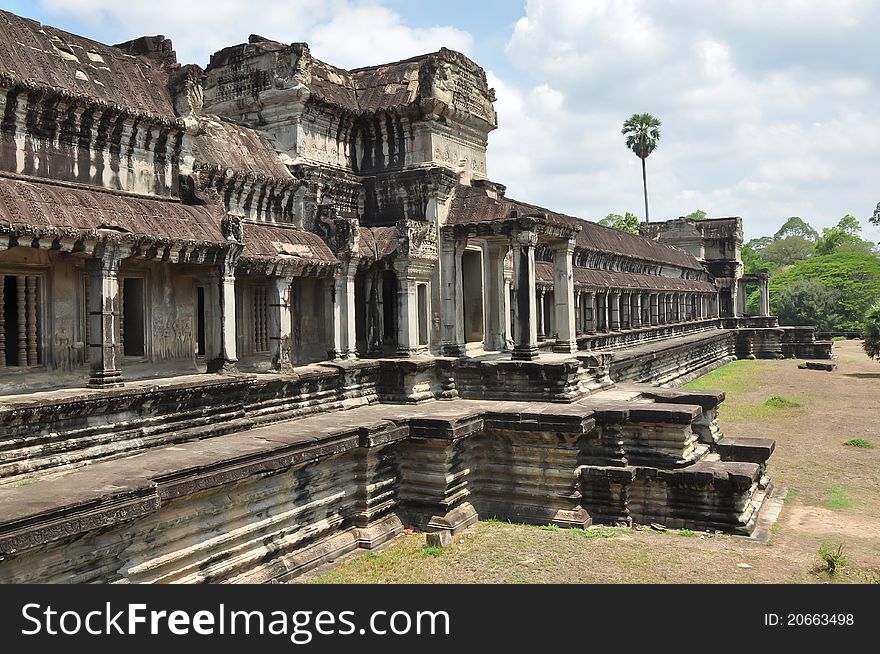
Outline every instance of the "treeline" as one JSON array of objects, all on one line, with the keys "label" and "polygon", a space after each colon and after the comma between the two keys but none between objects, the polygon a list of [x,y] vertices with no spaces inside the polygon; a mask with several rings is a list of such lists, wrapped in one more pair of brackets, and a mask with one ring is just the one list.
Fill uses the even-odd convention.
[{"label": "treeline", "polygon": [[[771,313],[778,315],[782,325],[814,324],[824,331],[863,330],[866,311],[880,299],[880,253],[876,244],[861,237],[862,226],[854,216],[847,214],[833,227],[823,229],[821,234],[800,217],[791,217],[774,235],[750,240],[742,247],[742,254],[746,275],[765,268],[771,271],[770,286]],[[758,313],[759,296],[756,290],[747,299],[747,313]]]}]

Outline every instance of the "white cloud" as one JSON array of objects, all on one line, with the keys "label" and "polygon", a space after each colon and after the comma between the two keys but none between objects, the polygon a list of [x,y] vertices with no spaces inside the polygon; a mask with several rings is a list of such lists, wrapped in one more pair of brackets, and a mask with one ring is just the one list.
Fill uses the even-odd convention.
[{"label": "white cloud", "polygon": [[[630,113],[648,111],[663,119],[661,146],[648,158],[648,181],[653,219],[670,218],[702,207],[712,215],[743,215],[747,236],[771,233],[790,215],[801,215],[817,227],[828,226],[850,211],[865,221],[880,197],[874,181],[880,176],[880,131],[872,127],[880,96],[875,63],[880,52],[874,35],[880,22],[879,9],[866,0],[831,3],[797,0],[706,3],[695,0],[569,3],[562,0],[528,0],[525,16],[517,22],[505,50],[518,70],[497,81],[499,107],[505,107],[505,94],[513,94],[516,110],[499,112],[500,129],[490,137],[489,174],[507,184],[510,194],[593,218],[628,210],[643,215],[639,161],[624,148],[619,126]],[[562,102],[523,101],[538,88],[551,89]],[[870,236],[880,240],[880,232],[865,229]]]},{"label": "white cloud", "polygon": [[314,55],[339,67],[350,68],[395,61],[419,54],[438,50],[443,46],[468,54],[471,48],[472,40],[470,35],[453,27],[437,26],[426,28],[412,28],[404,24],[400,15],[384,7],[376,5],[355,6],[338,13],[328,22],[316,26],[310,33],[309,42]]},{"label": "white cloud", "polygon": [[397,12],[373,2],[360,2],[349,0],[262,0],[258,4],[239,0],[153,0],[133,2],[114,0],[41,0],[42,9],[54,16],[72,18],[104,31],[122,35],[118,41],[147,34],[164,34],[173,40],[179,62],[206,65],[210,54],[226,46],[244,42],[252,32],[281,42],[308,41],[315,56],[341,67],[355,67],[392,61],[436,50],[444,46],[467,53],[472,45],[470,35],[453,27],[437,26],[426,28],[410,28]]}]

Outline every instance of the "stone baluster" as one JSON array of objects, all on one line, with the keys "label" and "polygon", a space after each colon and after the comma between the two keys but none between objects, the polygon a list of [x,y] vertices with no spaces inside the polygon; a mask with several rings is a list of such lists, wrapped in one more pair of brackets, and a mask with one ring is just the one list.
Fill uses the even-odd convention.
[{"label": "stone baluster", "polygon": [[35,276],[27,276],[26,284],[27,290],[27,318],[28,322],[27,333],[27,360],[28,366],[34,366],[38,365],[37,333],[37,281],[39,279]]}]

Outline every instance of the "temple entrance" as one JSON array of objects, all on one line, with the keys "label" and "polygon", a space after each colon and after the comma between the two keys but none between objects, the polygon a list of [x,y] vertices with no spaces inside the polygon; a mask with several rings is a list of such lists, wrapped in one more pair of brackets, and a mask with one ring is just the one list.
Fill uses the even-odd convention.
[{"label": "temple entrance", "polygon": [[397,346],[397,325],[398,281],[396,273],[392,270],[381,270],[373,269],[357,275],[355,282],[355,317],[357,349],[361,356],[375,358],[395,355]]},{"label": "temple entrance", "polygon": [[121,338],[123,345],[123,356],[145,357],[145,290],[144,279],[140,277],[123,278],[122,289],[122,331]]},{"label": "temple entrance", "polygon": [[464,334],[466,343],[484,342],[484,308],[482,252],[467,250],[462,255],[462,268],[461,272],[463,293]]},{"label": "temple entrance", "polygon": [[328,325],[327,308],[330,280],[318,278],[296,278],[293,282],[291,291],[292,339],[291,356],[293,365],[302,365],[327,360],[330,347],[330,329]]}]

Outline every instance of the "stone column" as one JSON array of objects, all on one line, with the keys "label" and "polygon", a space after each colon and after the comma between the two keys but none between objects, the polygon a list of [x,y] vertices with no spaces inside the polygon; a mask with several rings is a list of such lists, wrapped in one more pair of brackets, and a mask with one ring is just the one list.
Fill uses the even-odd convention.
[{"label": "stone column", "polygon": [[765,317],[770,315],[769,281],[769,277],[762,274],[759,279],[760,283],[759,287],[760,291],[760,315]]},{"label": "stone column", "polygon": [[621,295],[619,291],[610,291],[611,300],[610,303],[609,328],[610,331],[618,331],[620,328],[620,297]]},{"label": "stone column", "polygon": [[593,290],[590,294],[590,300],[592,311],[591,319],[590,324],[590,331],[594,333],[598,332],[598,290]]},{"label": "stone column", "polygon": [[414,355],[420,351],[418,335],[418,311],[417,282],[413,279],[407,277],[403,274],[398,273],[397,313],[398,319],[397,342],[397,356],[406,357]]},{"label": "stone column", "polygon": [[214,306],[219,310],[219,320],[215,320],[213,332],[215,339],[214,343],[217,349],[208,364],[208,372],[231,372],[237,370],[237,347],[235,277],[234,263],[227,260],[218,266],[213,286],[216,290],[216,294],[212,293],[215,302]]},{"label": "stone column", "polygon": [[448,356],[464,356],[465,352],[463,286],[461,275],[461,263],[462,255],[467,246],[468,237],[444,238],[441,243],[440,263],[441,283],[440,295],[441,301],[442,327],[442,352]]},{"label": "stone column", "polygon": [[533,360],[538,358],[536,314],[537,315],[535,282],[536,278],[535,251],[537,243],[537,236],[534,232],[525,231],[517,233],[513,244],[514,252],[514,279],[516,286],[515,318],[516,322],[516,338],[512,356],[513,360]]},{"label": "stone column", "polygon": [[351,257],[342,261],[341,266],[334,277],[332,304],[333,340],[330,353],[332,359],[352,359],[357,358],[355,312],[355,286],[354,282],[358,264],[359,257]]},{"label": "stone column", "polygon": [[508,241],[489,241],[486,248],[487,258],[487,281],[486,295],[487,301],[486,332],[484,346],[485,350],[502,350],[506,348],[507,330],[507,287],[505,279],[505,259],[510,248]]},{"label": "stone column", "polygon": [[584,329],[583,293],[580,289],[575,292],[575,333],[579,335],[583,333]]},{"label": "stone column", "polygon": [[633,326],[636,327],[641,327],[642,323],[642,294],[638,292],[635,296],[635,306]]},{"label": "stone column", "polygon": [[123,352],[120,334],[122,309],[119,279],[119,269],[125,254],[116,247],[108,245],[100,255],[88,261],[89,281],[88,309],[89,313],[89,351],[90,369],[89,386],[105,388],[121,387],[124,383],[120,364]]},{"label": "stone column", "polygon": [[621,329],[630,329],[630,302],[629,300],[630,294],[622,292],[620,296],[620,325]]},{"label": "stone column", "polygon": [[542,288],[536,291],[537,324],[537,332],[538,340],[542,341],[546,339],[546,334],[545,329],[546,325],[545,314],[545,303],[544,305],[546,289]]},{"label": "stone column", "polygon": [[569,353],[576,352],[578,348],[575,326],[575,313],[573,267],[573,257],[575,246],[574,239],[555,244],[552,249],[554,265],[554,292],[556,343],[554,347],[555,352]]},{"label": "stone column", "polygon": [[660,325],[659,312],[659,294],[655,293],[649,294],[649,299],[650,321],[651,325]]},{"label": "stone column", "polygon": [[419,325],[418,284],[426,282],[416,275],[410,262],[399,260],[395,266],[395,270],[398,282],[397,303],[397,355],[401,357],[411,357],[426,352],[428,347],[419,343]]},{"label": "stone column", "polygon": [[283,275],[274,279],[274,283],[271,288],[271,296],[269,305],[269,337],[272,350],[272,366],[274,370],[281,372],[289,372],[293,368],[290,355],[292,340],[291,300],[291,287],[293,280],[292,275]]}]

